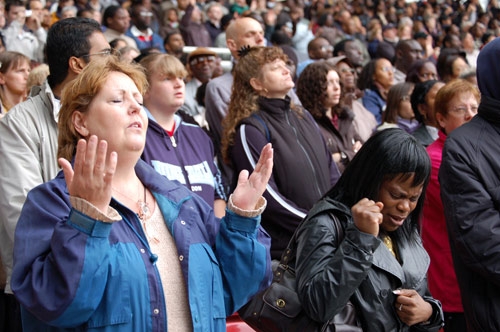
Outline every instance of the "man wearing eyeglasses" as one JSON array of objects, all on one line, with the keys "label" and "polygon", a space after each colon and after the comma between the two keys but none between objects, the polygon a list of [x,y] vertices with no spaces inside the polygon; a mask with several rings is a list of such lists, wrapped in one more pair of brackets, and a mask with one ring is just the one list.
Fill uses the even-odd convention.
[{"label": "man wearing eyeglasses", "polygon": [[209,127],[205,119],[205,107],[197,102],[196,98],[197,90],[202,84],[207,83],[212,79],[218,64],[217,63],[218,57],[216,53],[206,48],[200,47],[189,54],[187,61],[187,68],[192,80],[185,84],[185,98],[184,109],[203,127]]},{"label": "man wearing eyeglasses", "polygon": [[0,295],[5,297],[7,312],[0,315],[9,321],[3,323],[8,326],[7,331],[17,331],[21,329],[19,306],[14,297],[10,288],[10,279],[13,263],[13,244],[15,227],[28,192],[34,187],[55,177],[59,170],[57,162],[58,138],[57,124],[60,105],[59,97],[64,87],[78,76],[91,59],[111,54],[110,47],[101,31],[101,27],[95,20],[84,18],[68,18],[57,22],[49,29],[46,44],[46,56],[50,75],[44,84],[33,88],[28,99],[12,108],[0,121],[0,169],[4,170],[0,174],[0,253],[7,276],[7,283],[5,291],[0,289]]}]

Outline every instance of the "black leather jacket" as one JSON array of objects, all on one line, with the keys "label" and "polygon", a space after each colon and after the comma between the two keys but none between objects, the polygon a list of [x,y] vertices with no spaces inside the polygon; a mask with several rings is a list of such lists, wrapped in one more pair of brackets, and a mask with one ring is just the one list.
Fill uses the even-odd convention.
[{"label": "black leather jacket", "polygon": [[[420,237],[416,232],[408,238],[400,238],[397,243],[401,264],[394,257],[380,239],[369,234],[360,232],[353,223],[349,207],[328,198],[319,201],[309,213],[307,219],[297,233],[297,256],[296,260],[297,290],[305,310],[313,319],[323,322],[330,319],[343,308],[350,298],[356,308],[358,318],[364,331],[438,331],[442,325],[443,317],[440,302],[432,298],[428,292],[426,274],[430,260],[421,243]],[[396,297],[392,291],[399,288],[414,289],[433,307],[433,314],[427,324],[418,324],[410,327],[401,322],[396,314],[394,304]],[[344,239],[337,239],[338,235],[332,219],[332,214],[339,219],[345,230]]]}]

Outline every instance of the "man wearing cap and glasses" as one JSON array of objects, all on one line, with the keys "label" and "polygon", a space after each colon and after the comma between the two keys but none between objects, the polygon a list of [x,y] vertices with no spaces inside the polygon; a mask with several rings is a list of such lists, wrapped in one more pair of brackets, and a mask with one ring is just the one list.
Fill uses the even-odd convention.
[{"label": "man wearing cap and glasses", "polygon": [[57,163],[58,135],[57,123],[60,104],[59,97],[64,87],[78,76],[86,65],[95,58],[110,55],[110,46],[102,33],[100,25],[95,20],[84,18],[68,18],[54,23],[48,32],[46,46],[46,56],[51,74],[42,86],[33,88],[28,99],[12,108],[0,121],[0,164],[1,169],[9,171],[0,172],[0,251],[3,264],[7,274],[7,283],[5,291],[8,312],[1,315],[9,319],[7,331],[16,331],[16,323],[20,327],[20,317],[19,306],[15,300],[10,287],[10,279],[13,263],[13,244],[15,227],[28,192],[34,187],[55,177],[60,169]]},{"label": "man wearing cap and glasses", "polygon": [[208,127],[208,124],[205,119],[205,107],[199,104],[196,99],[196,94],[198,89],[201,85],[209,82],[213,77],[215,69],[216,71],[218,57],[216,53],[206,48],[200,47],[189,54],[187,61],[187,69],[192,79],[185,85],[185,97],[184,109],[203,127]]},{"label": "man wearing cap and glasses", "polygon": [[143,5],[139,3],[132,5],[130,11],[130,16],[132,24],[128,31],[127,30],[126,35],[134,39],[136,43],[139,50],[142,50],[148,48],[157,48],[160,52],[165,53],[165,50],[163,44],[163,40],[160,35],[154,32],[151,28],[153,13]]}]

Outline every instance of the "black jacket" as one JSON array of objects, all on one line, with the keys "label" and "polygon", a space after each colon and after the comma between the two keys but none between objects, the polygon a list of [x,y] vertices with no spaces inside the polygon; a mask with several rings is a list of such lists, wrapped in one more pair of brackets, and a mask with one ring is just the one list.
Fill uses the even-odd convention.
[{"label": "black jacket", "polygon": [[470,331],[500,331],[500,101],[483,95],[477,115],[469,122],[454,130],[447,138],[443,152],[443,158],[439,174],[441,192],[454,263],[462,297],[463,306]]},{"label": "black jacket", "polygon": [[[402,265],[398,262],[379,238],[359,231],[353,223],[350,208],[329,198],[325,198],[319,201],[311,210],[304,224],[298,229],[296,266],[297,290],[304,309],[314,320],[324,322],[330,319],[341,310],[350,298],[356,309],[358,318],[365,332],[396,331],[439,331],[443,321],[440,302],[432,298],[428,292],[426,274],[430,261],[416,231],[409,238],[402,237],[398,239],[398,251]],[[392,291],[399,288],[414,289],[433,307],[433,314],[428,325],[418,324],[410,328],[399,320],[394,305],[396,298]],[[331,214],[338,218],[345,229],[345,237],[339,240]]]},{"label": "black jacket", "polygon": [[235,176],[243,169],[252,171],[264,145],[271,141],[274,151],[274,164],[271,178],[264,196],[267,201],[267,207],[262,216],[262,225],[272,238],[271,255],[272,259],[280,259],[282,252],[286,247],[296,228],[307,212],[336,182],[340,175],[317,126],[309,112],[305,111],[300,115],[290,109],[290,98],[276,99],[259,98],[259,105],[261,110],[256,112],[257,116],[251,116],[243,120],[236,131],[234,143],[230,150]]}]

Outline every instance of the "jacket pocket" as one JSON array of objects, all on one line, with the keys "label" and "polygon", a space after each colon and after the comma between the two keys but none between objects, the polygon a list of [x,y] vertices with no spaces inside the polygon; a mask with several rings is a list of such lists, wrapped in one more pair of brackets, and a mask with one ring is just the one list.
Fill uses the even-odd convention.
[{"label": "jacket pocket", "polygon": [[[139,288],[141,288],[141,279],[144,279],[145,273],[139,269],[137,262],[140,262],[140,258],[137,253],[135,246],[118,244],[113,247],[114,254],[109,264],[110,264],[107,276],[106,288],[100,303],[92,316],[87,323],[88,329],[100,329],[109,326],[124,324],[130,324],[132,321],[132,313],[131,298],[137,296],[132,294],[131,284],[136,285],[134,293],[137,293]],[[132,278],[135,278],[132,284]]]},{"label": "jacket pocket", "polygon": [[[218,260],[217,260],[213,251],[209,245],[205,243],[198,243],[190,246],[189,255],[189,276],[190,302],[193,308],[193,304],[197,313],[194,315],[202,315],[206,318],[210,317],[215,320],[220,319],[225,319],[226,315],[225,311],[223,283]],[[197,317],[202,320],[204,318]]]}]

